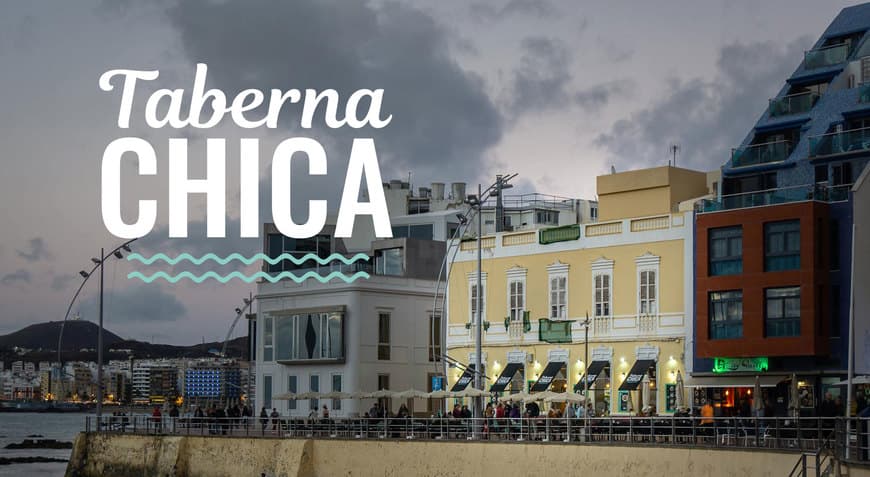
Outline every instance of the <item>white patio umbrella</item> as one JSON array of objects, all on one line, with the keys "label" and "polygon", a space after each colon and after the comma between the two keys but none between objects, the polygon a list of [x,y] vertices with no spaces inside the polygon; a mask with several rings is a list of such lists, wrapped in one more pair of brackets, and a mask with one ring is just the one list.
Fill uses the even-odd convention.
[{"label": "white patio umbrella", "polygon": [[295,393],[287,392],[289,393],[284,393],[272,396],[274,400],[294,400],[298,399],[296,393]]},{"label": "white patio umbrella", "polygon": [[797,418],[799,414],[800,403],[799,402],[800,397],[799,396],[798,384],[797,379],[795,374],[792,374],[791,378],[789,404],[789,408],[791,413],[793,417]]},{"label": "white patio umbrella", "polygon": [[548,391],[541,391],[543,392],[534,393],[530,395],[530,400],[539,401],[544,401],[549,398],[557,395],[558,393],[546,390]]},{"label": "white patio umbrella", "polygon": [[504,396],[499,400],[504,401],[523,402],[531,400],[532,395],[528,393],[524,392],[517,393],[511,394],[507,396]]},{"label": "white patio umbrella", "polygon": [[753,390],[753,409],[755,412],[755,416],[759,417],[764,409],[764,404],[762,396],[761,386],[760,381],[760,377],[756,375]]},{"label": "white patio umbrella", "polygon": [[390,398],[395,397],[397,393],[394,391],[384,389],[364,394],[364,397],[377,399]]},{"label": "white patio umbrella", "polygon": [[547,397],[543,400],[548,403],[557,402],[578,403],[582,403],[585,401],[585,397],[581,394],[570,392],[566,392],[564,393],[556,393],[552,396]]},{"label": "white patio umbrella", "polygon": [[650,376],[646,375],[643,380],[641,384],[641,401],[640,405],[641,411],[646,412],[651,409],[650,402],[650,382],[649,377]]},{"label": "white patio umbrella", "polygon": [[685,389],[684,381],[680,371],[677,371],[675,391],[676,394],[675,399],[675,403],[674,405],[675,409],[680,410],[685,407],[684,399]]},{"label": "white patio umbrella", "polygon": [[453,394],[458,397],[469,398],[485,397],[489,396],[489,392],[475,388],[471,387],[467,387],[467,388],[461,391]]},{"label": "white patio umbrella", "polygon": [[453,397],[453,393],[449,391],[443,390],[437,390],[439,391],[435,391],[428,393],[426,397],[434,399],[444,399],[448,398]]},{"label": "white patio umbrella", "polygon": [[405,399],[417,398],[424,399],[429,397],[429,393],[422,391],[411,388],[413,389],[397,392],[395,396],[396,398]]},{"label": "white patio umbrella", "polygon": [[333,392],[328,392],[321,395],[322,399],[351,399],[352,396],[351,393],[335,391],[331,391]]}]

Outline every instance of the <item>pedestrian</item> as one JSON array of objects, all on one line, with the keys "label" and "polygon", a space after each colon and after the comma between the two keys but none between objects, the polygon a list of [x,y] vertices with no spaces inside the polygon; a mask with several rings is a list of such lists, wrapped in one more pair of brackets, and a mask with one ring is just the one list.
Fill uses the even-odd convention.
[{"label": "pedestrian", "polygon": [[272,430],[276,432],[279,428],[279,418],[280,416],[276,408],[273,408],[271,413],[270,416],[272,419]]},{"label": "pedestrian", "polygon": [[160,432],[161,426],[161,422],[162,414],[159,406],[155,406],[152,415],[152,419],[154,426],[155,432]]},{"label": "pedestrian", "polygon": [[329,410],[326,404],[325,403],[322,407],[322,418],[325,419],[329,419]]},{"label": "pedestrian", "polygon": [[268,425],[269,416],[265,406],[263,406],[260,413],[261,429],[261,430],[264,434],[266,429]]}]

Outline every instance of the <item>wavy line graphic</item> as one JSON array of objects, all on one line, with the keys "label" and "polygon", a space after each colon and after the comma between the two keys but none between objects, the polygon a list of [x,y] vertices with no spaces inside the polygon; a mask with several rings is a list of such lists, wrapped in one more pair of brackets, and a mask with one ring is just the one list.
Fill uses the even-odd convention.
[{"label": "wavy line graphic", "polygon": [[258,253],[250,257],[246,257],[239,253],[233,253],[225,257],[221,257],[213,253],[208,253],[198,258],[188,253],[183,253],[174,258],[168,256],[162,253],[158,253],[148,258],[144,257],[138,253],[133,253],[127,256],[127,261],[138,261],[146,265],[150,265],[157,261],[162,261],[172,265],[184,261],[188,261],[196,265],[200,265],[207,261],[213,261],[221,265],[225,265],[232,261],[239,261],[249,266],[256,261],[261,260],[273,265],[287,259],[298,266],[308,261],[314,261],[321,265],[326,265],[332,262],[340,261],[346,265],[350,265],[355,262],[363,260],[368,261],[369,256],[361,252],[349,258],[339,254],[334,253],[325,258],[321,258],[311,252],[297,258],[285,252],[274,259],[262,253]]},{"label": "wavy line graphic", "polygon": [[209,271],[201,275],[196,275],[188,270],[172,276],[162,271],[147,276],[138,271],[134,271],[127,275],[128,279],[137,278],[146,283],[150,283],[158,279],[164,279],[172,284],[186,278],[198,284],[208,279],[212,278],[223,284],[235,278],[239,279],[246,283],[251,283],[258,278],[262,278],[272,283],[288,278],[297,283],[301,283],[309,279],[315,279],[321,283],[325,283],[333,279],[337,278],[347,283],[351,283],[361,278],[367,279],[371,276],[365,272],[360,271],[348,276],[340,272],[334,271],[323,277],[312,270],[302,275],[298,276],[290,272],[282,272],[276,275],[272,276],[264,272],[258,272],[249,276],[237,271],[225,275],[221,275],[213,271]]}]

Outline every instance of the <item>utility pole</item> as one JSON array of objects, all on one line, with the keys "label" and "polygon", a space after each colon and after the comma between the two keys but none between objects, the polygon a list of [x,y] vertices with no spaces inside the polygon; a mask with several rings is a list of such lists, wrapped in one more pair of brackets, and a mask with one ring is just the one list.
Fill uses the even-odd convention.
[{"label": "utility pole", "polygon": [[[477,275],[476,279],[477,283],[475,329],[475,388],[483,390],[483,384],[482,374],[483,370],[482,349],[482,330],[483,326],[482,311],[482,298],[483,294],[482,285],[482,226],[483,218],[479,208],[482,207],[482,187],[479,183],[478,188],[478,206],[477,255]],[[475,422],[475,430],[477,427],[477,419],[482,417],[482,398],[475,398],[474,414]],[[501,181],[501,176],[499,176],[499,181]]]},{"label": "utility pole", "polygon": [[584,384],[584,399],[583,403],[584,409],[584,440],[588,434],[588,401],[589,397],[588,393],[589,379],[589,364],[588,341],[590,321],[588,311],[586,313],[586,318],[584,323],[585,333],[584,346],[585,344],[584,363],[585,370],[584,377],[585,375]]},{"label": "utility pole", "polygon": [[97,358],[98,362],[97,377],[97,399],[96,410],[98,430],[100,425],[100,419],[102,415],[103,385],[103,343],[104,291],[104,270],[105,250],[101,247],[99,266],[100,264],[100,280],[99,303],[99,328],[97,340]]}]

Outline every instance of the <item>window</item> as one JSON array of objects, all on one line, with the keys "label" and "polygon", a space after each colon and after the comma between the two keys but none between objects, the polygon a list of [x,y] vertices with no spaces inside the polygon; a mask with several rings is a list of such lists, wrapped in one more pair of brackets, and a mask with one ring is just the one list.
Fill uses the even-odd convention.
[{"label": "window", "polygon": [[[342,392],[342,375],[338,374],[334,374],[332,377],[332,392]],[[332,410],[341,410],[342,400],[340,399],[332,399]]]},{"label": "window", "polygon": [[765,241],[765,271],[774,271],[795,270],[800,268],[800,220],[790,220],[788,221],[766,223],[764,227]]},{"label": "window", "polygon": [[264,375],[263,380],[263,406],[267,408],[267,409],[272,407],[272,375]]},{"label": "window", "polygon": [[412,238],[417,239],[432,240],[434,236],[433,228],[433,224],[420,224],[416,225],[394,225],[392,228],[393,238]]},{"label": "window", "polygon": [[428,349],[429,361],[432,362],[440,362],[442,354],[441,333],[441,318],[440,314],[429,314],[429,336],[430,336]]},{"label": "window", "polygon": [[657,293],[656,288],[656,270],[640,270],[639,293],[639,313],[642,315],[654,315],[657,313],[656,302]]},{"label": "window", "polygon": [[[298,390],[297,380],[297,376],[293,375],[288,376],[287,387],[287,392],[296,394]],[[295,410],[297,407],[297,403],[295,399],[289,399],[288,402],[288,410]]]},{"label": "window", "polygon": [[742,313],[742,291],[721,291],[709,293],[710,321],[710,326],[709,335],[710,339],[729,339],[742,337],[743,326]]},{"label": "window", "polygon": [[[327,258],[331,253],[331,237],[328,235],[319,235],[304,239],[295,239],[278,234],[268,234],[267,238],[269,255],[271,257],[277,257],[284,253],[289,254],[295,258],[301,258],[305,255],[311,253],[315,254],[318,258]],[[286,259],[268,266],[268,271],[274,273],[279,273],[283,271],[292,271],[302,269],[311,269],[319,267],[316,261],[307,261],[297,265],[288,259]]]},{"label": "window", "polygon": [[381,275],[402,276],[404,271],[403,268],[403,250],[401,247],[395,248],[379,250],[375,251],[375,273]]},{"label": "window", "polygon": [[339,312],[314,313],[278,316],[274,317],[276,334],[275,343],[276,350],[275,355],[277,360],[287,361],[308,360],[339,360],[344,358],[343,337],[343,314]]},{"label": "window", "polygon": [[[309,391],[316,393],[320,392],[320,386],[319,375],[314,374],[309,376]],[[318,399],[310,399],[309,404],[309,410],[317,411],[319,408],[319,403]]]},{"label": "window", "polygon": [[607,273],[600,273],[595,275],[594,276],[594,288],[595,316],[599,317],[610,316],[611,312],[611,275]]},{"label": "window", "polygon": [[841,312],[840,299],[840,285],[833,285],[831,288],[831,305],[830,332],[831,338],[838,338],[841,336],[840,327],[840,316]]},{"label": "window", "polygon": [[598,209],[597,204],[594,204],[590,206],[590,220],[595,223],[598,219]]},{"label": "window", "polygon": [[826,183],[828,180],[828,172],[827,165],[816,165],[814,169],[815,183]]},{"label": "window", "polygon": [[558,225],[558,212],[554,211],[542,210],[535,210],[535,221],[537,224],[554,225]]},{"label": "window", "polygon": [[736,226],[737,227],[714,228],[709,230],[709,271],[711,276],[737,274],[742,273],[742,227]]},{"label": "window", "polygon": [[[834,186],[844,185],[848,185],[853,183],[851,163],[847,162],[844,162],[837,165],[832,166],[832,181]],[[870,124],[866,123],[862,123],[862,129],[865,129]]]},{"label": "window", "polygon": [[785,288],[771,288],[765,290],[765,334],[769,337],[787,337],[800,336],[800,287],[787,287]]},{"label": "window", "polygon": [[390,319],[391,317],[389,313],[382,312],[378,314],[378,360],[390,360]]},{"label": "window", "polygon": [[549,277],[549,289],[550,313],[549,315],[551,319],[565,319],[567,316],[567,275],[557,275]]},{"label": "window", "polygon": [[829,240],[830,262],[830,270],[840,270],[840,254],[839,221],[837,220],[831,220],[829,228],[830,232]]},{"label": "window", "polygon": [[510,319],[512,322],[521,321],[523,317],[525,292],[524,291],[524,281],[520,280],[511,280],[509,283],[509,307]]},{"label": "window", "polygon": [[[477,312],[477,299],[478,295],[477,291],[477,283],[470,285],[470,313],[469,322],[474,322]],[[481,304],[481,314],[484,320],[486,315],[485,312],[486,308],[485,295],[485,285],[482,285]]]},{"label": "window", "polygon": [[264,336],[263,340],[264,344],[263,351],[263,360],[267,362],[274,360],[274,345],[273,326],[274,326],[272,317],[266,316],[264,324]]}]

